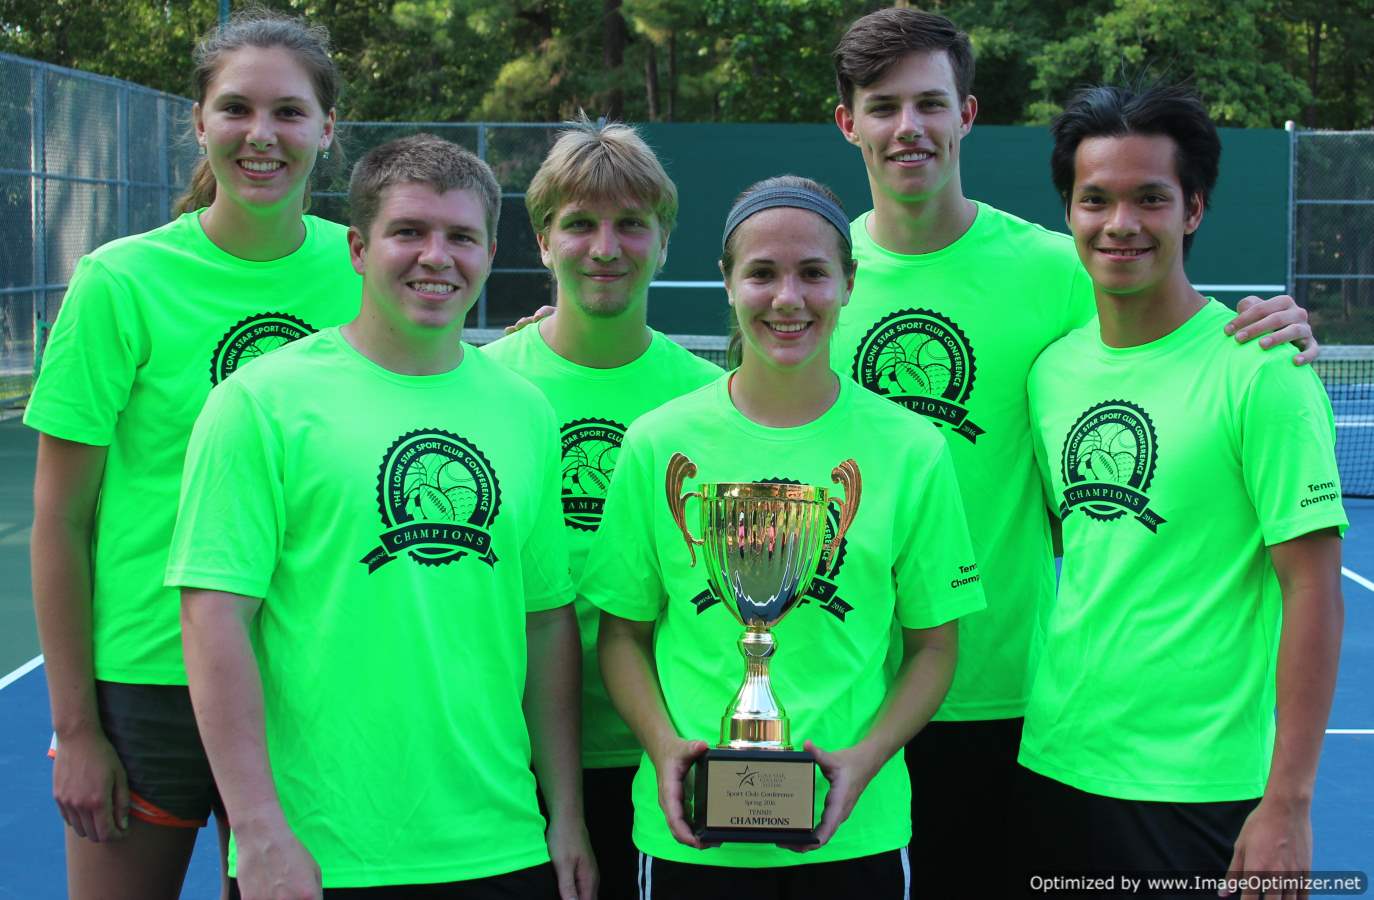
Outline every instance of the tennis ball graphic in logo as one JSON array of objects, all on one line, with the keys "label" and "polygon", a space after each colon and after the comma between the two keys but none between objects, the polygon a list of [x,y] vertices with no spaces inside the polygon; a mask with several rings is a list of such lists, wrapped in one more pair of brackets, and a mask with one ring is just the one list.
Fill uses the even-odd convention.
[{"label": "tennis ball graphic in logo", "polygon": [[468,470],[459,462],[440,453],[428,453],[415,458],[405,476],[404,494],[406,512],[416,520],[443,522],[465,522],[470,519],[477,503],[476,485]]},{"label": "tennis ball graphic in logo", "polygon": [[1098,482],[1120,484],[1128,483],[1135,469],[1140,449],[1135,434],[1120,422],[1104,422],[1084,436],[1077,449],[1077,472],[1085,479]]},{"label": "tennis ball graphic in logo", "polygon": [[361,560],[371,574],[404,553],[421,565],[439,567],[471,554],[491,567],[498,563],[491,526],[500,508],[500,490],[493,465],[476,445],[460,435],[437,429],[422,429],[403,434],[384,452],[378,474],[378,506],[383,526],[378,545],[367,552]]},{"label": "tennis ball graphic in logo", "polygon": [[970,403],[976,371],[973,348],[967,336],[952,319],[929,309],[905,309],[894,312],[875,323],[860,342],[853,358],[852,374],[864,388],[924,416],[940,427],[949,427],[972,443],[985,431],[970,419]]},{"label": "tennis ball graphic in logo", "polygon": [[290,339],[277,335],[268,335],[245,347],[240,357],[240,365],[250,360],[258,358],[289,343]]},{"label": "tennis ball graphic in logo", "polygon": [[247,317],[236,323],[223,335],[212,356],[210,370],[212,385],[218,383],[243,366],[315,331],[314,327],[297,317],[282,313],[270,312]]},{"label": "tennis ball graphic in logo", "polygon": [[951,378],[952,362],[948,349],[940,342],[928,336],[916,335],[895,339],[884,346],[878,356],[875,368],[880,392],[890,394],[938,396],[944,392]]},{"label": "tennis ball graphic in logo", "polygon": [[562,485],[564,491],[585,496],[606,497],[620,447],[608,441],[592,438],[570,446],[563,460]]},{"label": "tennis ball graphic in logo", "polygon": [[595,531],[599,525],[626,428],[624,424],[608,419],[589,418],[570,421],[561,428],[561,498],[566,525],[579,530]]},{"label": "tennis ball graphic in logo", "polygon": [[1061,473],[1065,486],[1060,511],[1061,519],[1079,508],[1089,517],[1101,521],[1111,521],[1129,513],[1153,533],[1165,520],[1150,506],[1147,496],[1157,463],[1158,441],[1152,420],[1143,408],[1126,400],[1107,400],[1086,410],[1069,430],[1061,452]]}]

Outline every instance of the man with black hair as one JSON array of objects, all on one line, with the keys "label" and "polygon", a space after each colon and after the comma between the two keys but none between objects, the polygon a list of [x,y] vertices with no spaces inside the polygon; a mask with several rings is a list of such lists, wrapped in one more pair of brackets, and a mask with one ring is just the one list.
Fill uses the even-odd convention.
[{"label": "man with black hair", "polygon": [[[852,299],[843,312],[832,343],[832,366],[869,388],[927,417],[945,432],[957,471],[988,603],[987,610],[959,621],[960,662],[947,698],[932,722],[906,747],[913,794],[912,860],[922,889],[936,897],[967,892],[969,872],[987,875],[988,848],[1009,848],[1015,814],[1006,811],[1016,791],[1016,758],[1035,653],[1037,624],[1052,604],[1055,587],[1049,522],[1032,511],[1043,503],[1031,451],[1025,384],[1031,365],[1044,348],[1093,316],[1093,290],[1066,237],[964,196],[959,150],[979,111],[973,89],[974,56],[967,36],[945,17],[904,7],[875,11],[852,24],[833,52],[839,99],[834,118],[845,139],[861,150],[875,206],[852,223],[853,247],[859,265]],[[1242,300],[1243,312],[1224,326],[1242,342],[1262,334],[1266,348],[1293,340],[1306,345],[1297,355],[1273,354],[1283,364],[1307,362],[1317,354],[1304,314],[1288,297]]]},{"label": "man with black hair", "polygon": [[1312,859],[1310,810],[1318,760],[1335,682],[1341,635],[1340,534],[1347,525],[1337,481],[1331,408],[1315,373],[1222,336],[1231,311],[1191,287],[1183,262],[1217,180],[1221,143],[1200,99],[1182,87],[1095,87],[1077,95],[1053,124],[1052,171],[1080,259],[1092,281],[1098,318],[1048,347],[1030,371],[1029,394],[1037,460],[1052,509],[1062,521],[1065,565],[1026,715],[1021,751],[1032,870],[1047,874],[1167,872],[1216,878],[1259,872],[1306,872]]}]

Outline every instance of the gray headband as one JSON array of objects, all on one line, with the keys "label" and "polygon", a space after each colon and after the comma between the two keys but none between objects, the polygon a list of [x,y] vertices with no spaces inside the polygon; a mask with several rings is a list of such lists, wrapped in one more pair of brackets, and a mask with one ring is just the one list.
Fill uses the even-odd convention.
[{"label": "gray headband", "polygon": [[814,191],[788,187],[775,187],[761,190],[751,194],[735,204],[727,217],[722,242],[723,250],[733,232],[745,219],[765,209],[781,207],[804,209],[822,216],[839,232],[846,246],[850,246],[850,224],[843,211],[834,201]]}]

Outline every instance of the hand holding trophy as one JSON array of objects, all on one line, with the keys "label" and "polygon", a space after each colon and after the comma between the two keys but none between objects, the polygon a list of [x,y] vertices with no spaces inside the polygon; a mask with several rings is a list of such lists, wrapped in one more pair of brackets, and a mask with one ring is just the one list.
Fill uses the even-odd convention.
[{"label": "hand holding trophy", "polygon": [[[681,493],[685,480],[696,475],[696,467],[684,454],[674,453],[667,466],[666,487],[670,510],[687,544],[694,567],[697,546],[703,547],[709,583],[745,630],[738,645],[746,661],[745,679],[722,717],[719,742],[694,765],[695,788],[687,793],[693,830],[707,844],[726,841],[815,844],[815,760],[810,752],[793,750],[787,714],[773,694],[768,665],[778,646],[772,630],[798,603],[819,571],[829,571],[840,543],[858,508],[862,483],[857,464],[851,458],[832,469],[832,480],[843,488],[844,499],[832,497],[824,487],[769,482],[701,483],[697,492]],[[699,498],[701,539],[693,536],[686,521],[686,501]],[[838,506],[838,523],[830,542],[825,541],[827,509]]]}]

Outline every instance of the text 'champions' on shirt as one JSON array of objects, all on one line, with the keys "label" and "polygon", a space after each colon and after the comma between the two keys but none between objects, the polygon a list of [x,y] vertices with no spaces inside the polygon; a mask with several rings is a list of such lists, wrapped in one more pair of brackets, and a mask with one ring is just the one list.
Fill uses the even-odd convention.
[{"label": "text 'champions' on shirt", "polygon": [[1236,343],[1222,331],[1233,312],[1214,299],[1173,332],[1141,347],[1111,348],[1102,342],[1096,320],[1051,346],[1035,365],[1030,380],[1031,413],[1036,424],[1036,454],[1049,500],[1062,520],[1064,547],[1062,575],[1028,709],[1019,762],[1081,791],[1131,800],[1179,802],[1233,801],[1260,797],[1266,783],[1274,739],[1275,675],[1282,595],[1267,548],[1321,529],[1346,527],[1334,455],[1334,428],[1329,401],[1314,370],[1292,365],[1291,355]]}]

